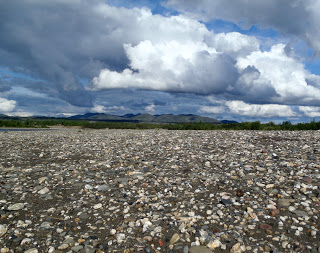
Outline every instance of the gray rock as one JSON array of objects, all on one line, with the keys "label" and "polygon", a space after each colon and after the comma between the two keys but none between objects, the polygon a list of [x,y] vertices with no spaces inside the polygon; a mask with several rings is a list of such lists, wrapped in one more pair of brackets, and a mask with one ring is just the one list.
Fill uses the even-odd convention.
[{"label": "gray rock", "polygon": [[213,251],[212,251],[208,248],[204,246],[192,246],[189,250],[190,253],[213,253]]},{"label": "gray rock", "polygon": [[20,210],[24,208],[24,204],[22,203],[15,203],[17,204],[10,205],[8,206],[8,210],[11,211],[15,211]]},{"label": "gray rock", "polygon": [[84,253],[95,253],[95,249],[90,245],[86,245],[84,248]]},{"label": "gray rock", "polygon": [[78,252],[83,249],[83,246],[81,245],[77,245],[79,246],[75,246],[70,249],[73,250],[71,251]]},{"label": "gray rock", "polygon": [[105,192],[109,190],[111,188],[107,185],[101,185],[96,189],[100,192]]},{"label": "gray rock", "polygon": [[291,202],[290,199],[279,199],[278,201],[278,205],[285,206],[286,207],[290,206]]}]

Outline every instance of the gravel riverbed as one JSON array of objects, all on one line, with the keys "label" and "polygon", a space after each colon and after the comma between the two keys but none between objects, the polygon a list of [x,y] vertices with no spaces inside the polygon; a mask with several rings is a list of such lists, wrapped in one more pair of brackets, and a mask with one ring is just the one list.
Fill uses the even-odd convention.
[{"label": "gravel riverbed", "polygon": [[11,252],[83,252],[87,253],[102,252],[169,252],[173,253],[248,252],[320,252],[320,224],[319,220],[320,196],[320,131],[297,132],[259,131],[178,131],[156,130],[88,130],[62,129],[46,131],[0,132],[0,253]]}]

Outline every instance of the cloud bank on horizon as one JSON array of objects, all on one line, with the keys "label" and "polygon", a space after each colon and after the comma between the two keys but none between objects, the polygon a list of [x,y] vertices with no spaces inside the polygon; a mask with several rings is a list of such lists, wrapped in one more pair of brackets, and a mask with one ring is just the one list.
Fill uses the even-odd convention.
[{"label": "cloud bank on horizon", "polygon": [[[137,5],[124,1],[82,0],[59,1],[21,0],[0,1],[0,108],[0,112],[15,115],[39,114],[44,115],[74,114],[88,112],[110,112],[116,114],[144,112],[159,113],[197,113],[222,119],[252,120],[285,119],[301,121],[320,116],[320,75],[315,70],[318,66],[320,47],[320,0],[267,0],[208,1],[170,0],[161,2],[137,0]],[[231,23],[239,29],[233,31],[215,32],[214,20]],[[272,29],[278,36],[264,35],[264,29]],[[256,34],[246,32],[253,26],[258,27]],[[161,9],[161,13],[155,14],[155,5]]]}]

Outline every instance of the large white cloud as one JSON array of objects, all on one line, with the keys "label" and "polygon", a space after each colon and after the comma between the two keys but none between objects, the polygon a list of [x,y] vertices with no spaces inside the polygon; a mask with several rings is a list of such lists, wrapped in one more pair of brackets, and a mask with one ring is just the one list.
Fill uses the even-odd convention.
[{"label": "large white cloud", "polygon": [[129,45],[125,46],[126,51],[129,59],[131,69],[126,69],[121,72],[111,71],[107,69],[103,70],[97,78],[94,78],[92,83],[94,89],[105,89],[134,87],[142,89],[167,91],[172,92],[188,92],[198,94],[223,93],[230,83],[231,86],[237,79],[238,75],[237,70],[234,65],[235,61],[228,55],[216,52],[215,48],[209,48],[205,43],[189,41],[185,42],[170,41],[153,44],[149,41],[144,41],[135,47]]},{"label": "large white cloud", "polygon": [[251,104],[245,103],[242,101],[226,101],[226,105],[229,109],[232,114],[240,115],[250,117],[261,117],[265,118],[272,117],[286,117],[284,118],[297,116],[297,112],[296,114],[290,107],[286,105],[270,104],[258,105],[260,104]]},{"label": "large white cloud", "polygon": [[[277,44],[272,47],[270,51],[260,52],[262,51],[256,51],[243,58],[238,58],[237,66],[240,70],[244,70],[249,66],[254,66],[259,73],[255,76],[250,76],[241,82],[249,85],[251,84],[256,87],[260,84],[264,85],[264,89],[268,84],[276,91],[277,95],[271,99],[271,102],[290,104],[302,103],[311,104],[320,104],[320,91],[319,87],[320,81],[318,77],[305,70],[304,65],[292,56],[288,55],[286,52],[284,44]],[[313,85],[310,85],[310,80],[313,80]]]},{"label": "large white cloud", "polygon": [[310,117],[320,117],[320,107],[306,106],[299,106],[299,110],[304,113],[305,116]]},{"label": "large white cloud", "polygon": [[168,0],[167,6],[175,8],[189,16],[206,21],[214,19],[220,19],[230,21],[236,23],[246,29],[252,25],[258,25],[263,28],[267,28],[271,27],[286,35],[293,35],[306,41],[316,50],[320,53],[320,17],[319,13],[320,7],[320,1],[318,0],[259,0],[231,0],[227,1],[223,0],[200,0],[196,1],[190,0]]},{"label": "large white cloud", "polygon": [[0,111],[1,113],[5,113],[10,112],[14,110],[16,106],[16,101],[12,100],[10,100],[3,98],[0,97]]}]

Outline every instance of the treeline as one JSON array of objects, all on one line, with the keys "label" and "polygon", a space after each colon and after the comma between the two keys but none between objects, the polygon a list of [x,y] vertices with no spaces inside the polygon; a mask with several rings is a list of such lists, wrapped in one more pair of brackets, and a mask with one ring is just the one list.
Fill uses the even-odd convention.
[{"label": "treeline", "polygon": [[63,126],[67,127],[76,126],[83,128],[94,129],[103,129],[107,128],[112,129],[157,129],[180,130],[291,130],[289,131],[298,130],[320,130],[320,121],[318,122],[312,121],[308,123],[303,123],[293,124],[289,121],[285,121],[279,124],[275,124],[274,122],[262,123],[258,121],[252,122],[248,122],[225,124],[196,123],[163,124],[139,123],[115,122],[93,122],[85,120],[50,119],[29,119],[8,119],[0,120],[0,127],[37,128],[46,128],[50,126]]}]

